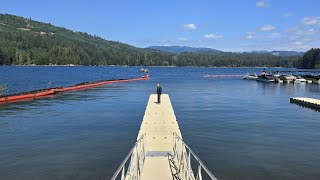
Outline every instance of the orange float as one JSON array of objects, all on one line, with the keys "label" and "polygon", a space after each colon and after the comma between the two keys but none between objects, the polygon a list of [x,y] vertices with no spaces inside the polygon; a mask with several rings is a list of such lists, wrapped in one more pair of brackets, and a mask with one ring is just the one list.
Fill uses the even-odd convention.
[{"label": "orange float", "polygon": [[52,88],[39,90],[10,95],[0,97],[0,103],[8,103],[20,101],[31,100],[35,98],[49,96],[51,96],[58,93],[70,91],[81,90],[87,89],[107,84],[125,82],[137,81],[144,80],[148,80],[149,76],[148,75],[141,78],[122,79],[110,80],[99,81],[91,83],[89,82],[82,83],[69,87],[64,88],[62,87]]}]

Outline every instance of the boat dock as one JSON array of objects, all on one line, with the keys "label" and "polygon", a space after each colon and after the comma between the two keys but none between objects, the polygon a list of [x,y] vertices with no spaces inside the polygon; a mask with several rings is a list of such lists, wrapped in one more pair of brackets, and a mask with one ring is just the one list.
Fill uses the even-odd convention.
[{"label": "boat dock", "polygon": [[[202,172],[206,172],[206,177],[210,177],[210,179],[216,179],[212,173],[208,169],[185,143],[182,138],[178,123],[170,101],[169,95],[165,94],[161,94],[161,103],[157,104],[157,94],[151,94],[149,98],[148,102],[135,145],[131,150],[111,179],[132,179],[151,180],[188,179],[202,179]],[[197,164],[196,169],[192,169],[191,164],[193,165],[194,161]]]},{"label": "boat dock", "polygon": [[157,104],[157,95],[153,93],[150,97],[140,129],[139,134],[137,140],[145,134],[146,134],[146,145],[145,149],[147,153],[145,161],[145,167],[140,175],[142,180],[147,179],[145,180],[155,179],[155,177],[159,177],[161,179],[172,179],[171,171],[169,166],[167,154],[170,153],[172,154],[173,146],[173,133],[178,134],[181,138],[181,133],[168,95],[163,93],[161,104]]},{"label": "boat dock", "polygon": [[318,99],[311,98],[297,97],[294,97],[290,98],[290,103],[294,103],[299,105],[311,108],[316,110],[320,110],[320,100]]}]

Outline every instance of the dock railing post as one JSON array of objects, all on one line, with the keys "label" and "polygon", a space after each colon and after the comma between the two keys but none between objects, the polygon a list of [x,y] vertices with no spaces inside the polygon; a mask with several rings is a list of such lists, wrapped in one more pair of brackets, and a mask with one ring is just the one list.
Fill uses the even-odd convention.
[{"label": "dock railing post", "polygon": [[[194,179],[198,180],[202,180],[202,169],[204,169],[204,170],[209,177],[213,180],[217,180],[217,179],[209,170],[199,158],[183,140],[181,137],[179,137],[175,132],[174,135],[174,143],[173,150],[174,160],[177,161],[178,166],[177,166],[180,176],[181,179],[186,179],[190,180],[190,179],[194,180]],[[198,168],[196,176],[192,171],[191,162],[191,156],[196,160],[198,164]],[[180,157],[179,156],[179,152],[181,152]]]},{"label": "dock railing post", "polygon": [[200,165],[199,163],[198,168],[197,180],[202,180],[201,167],[201,163]]},{"label": "dock railing post", "polygon": [[121,180],[124,180],[125,168],[125,166],[123,166],[122,171]]},{"label": "dock railing post", "polygon": [[191,157],[190,159],[191,155],[190,157],[190,151],[189,149],[188,158],[188,180],[190,180],[191,172]]},{"label": "dock railing post", "polygon": [[[145,158],[145,137],[146,135],[144,134],[139,138],[124,160],[121,164],[120,166],[112,177],[111,180],[116,180],[118,177],[121,170],[121,180],[130,179],[140,179],[141,170],[143,166]],[[129,161],[127,172],[125,170],[126,165]]]}]

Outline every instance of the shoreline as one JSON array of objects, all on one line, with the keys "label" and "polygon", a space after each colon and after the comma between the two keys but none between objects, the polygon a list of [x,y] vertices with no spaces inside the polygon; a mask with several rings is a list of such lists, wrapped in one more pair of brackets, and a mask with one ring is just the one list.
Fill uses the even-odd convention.
[{"label": "shoreline", "polygon": [[142,66],[136,66],[118,65],[93,65],[93,66],[89,65],[76,65],[72,64],[62,65],[37,65],[33,64],[31,65],[0,65],[0,67],[3,66],[11,66],[32,67],[36,66],[51,67],[88,67],[95,67],[95,66],[100,67],[137,67],[151,67],[168,68],[180,67],[189,68],[277,68],[281,69],[282,68],[294,69],[298,69],[300,68],[290,67],[268,67],[260,66],[262,67],[257,66],[253,67],[247,66],[240,67],[236,67],[220,66],[222,67],[216,66],[209,67],[201,66]]}]

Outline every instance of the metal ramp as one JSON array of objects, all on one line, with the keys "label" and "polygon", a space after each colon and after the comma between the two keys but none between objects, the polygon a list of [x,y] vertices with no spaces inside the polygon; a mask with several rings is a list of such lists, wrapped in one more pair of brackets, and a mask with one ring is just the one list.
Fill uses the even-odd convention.
[{"label": "metal ramp", "polygon": [[[216,179],[214,175],[210,173],[208,169],[183,141],[181,133],[168,95],[166,94],[161,94],[161,104],[157,104],[157,94],[151,94],[148,103],[139,132],[136,143],[111,179],[113,180],[117,179],[126,180],[159,180],[173,179],[180,180],[199,180],[203,179],[202,172],[206,172],[206,176],[210,179]],[[192,159],[197,165],[197,170],[193,171],[191,164]]]}]

